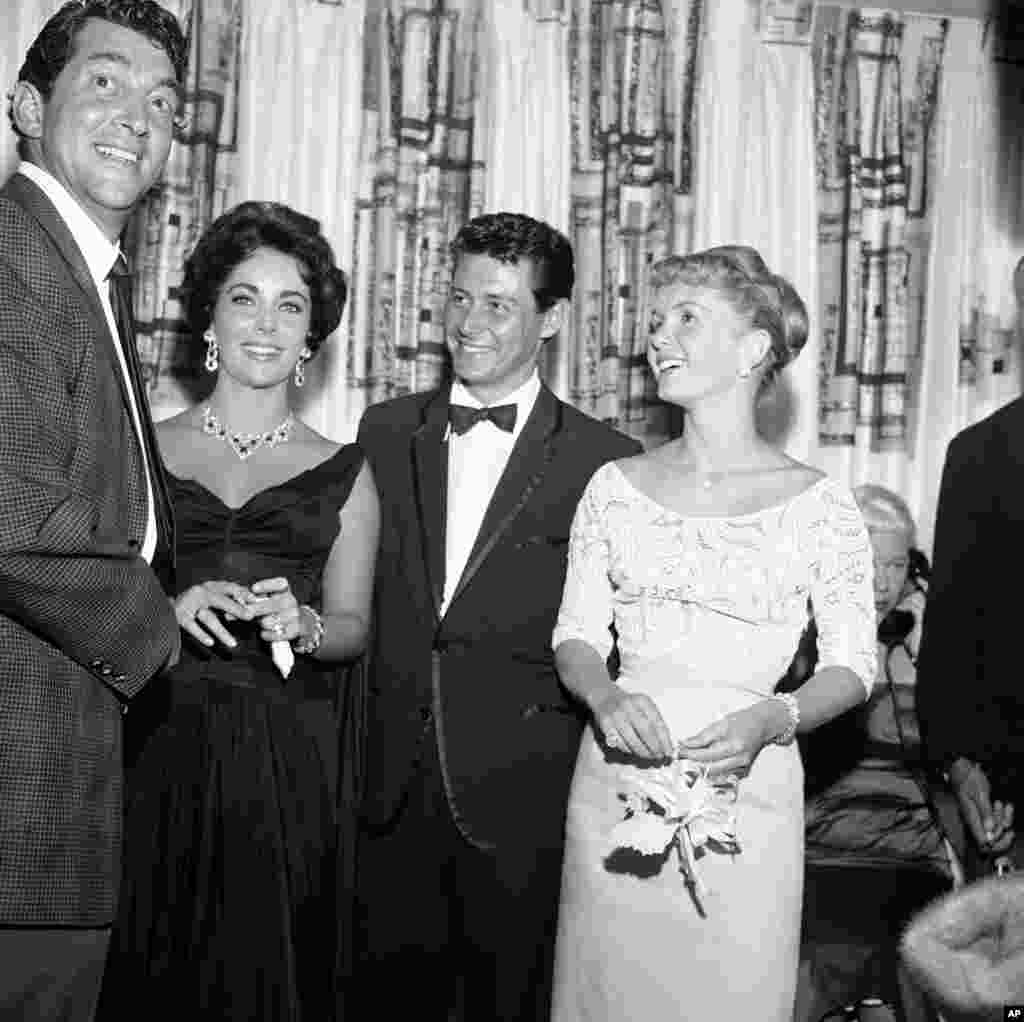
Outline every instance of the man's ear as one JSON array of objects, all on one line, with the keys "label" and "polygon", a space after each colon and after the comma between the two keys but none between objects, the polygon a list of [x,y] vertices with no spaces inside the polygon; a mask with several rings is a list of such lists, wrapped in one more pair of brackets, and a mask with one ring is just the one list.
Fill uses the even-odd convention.
[{"label": "man's ear", "polygon": [[28,139],[38,139],[42,137],[45,106],[45,102],[37,87],[26,81],[20,79],[15,86],[11,96],[11,118],[15,128],[22,137]]},{"label": "man's ear", "polygon": [[543,313],[543,317],[540,336],[546,341],[559,332],[567,320],[569,305],[568,300],[563,298],[558,301]]}]

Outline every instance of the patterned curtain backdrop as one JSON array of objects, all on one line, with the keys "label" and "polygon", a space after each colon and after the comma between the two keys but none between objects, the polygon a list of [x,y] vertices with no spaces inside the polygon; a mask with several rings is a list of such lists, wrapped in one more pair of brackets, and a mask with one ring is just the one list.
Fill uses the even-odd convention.
[{"label": "patterned curtain backdrop", "polygon": [[[239,98],[237,175],[230,202],[252,199],[280,201],[318,219],[341,267],[350,271],[353,242],[354,201],[359,173],[359,141],[363,118],[362,99],[364,0],[317,2],[309,0],[277,0],[272,4],[248,0],[244,16],[241,81]],[[347,358],[348,319],[344,317],[338,329],[309,365],[304,389],[292,391],[293,406],[310,426],[338,441],[351,439]]]},{"label": "patterned curtain backdrop", "polygon": [[[724,244],[747,244],[757,249],[771,268],[788,278],[811,310],[815,307],[817,276],[817,233],[813,167],[813,102],[810,14],[795,18],[792,5],[767,5],[760,11],[747,0],[718,0],[708,11],[702,42],[695,119],[694,219],[693,248]],[[814,322],[804,351],[763,394],[758,410],[758,424],[763,434],[784,445],[794,457],[813,460],[815,454],[817,326]]]},{"label": "patterned curtain backdrop", "polygon": [[1024,117],[1024,17],[1019,25],[994,24],[983,40],[980,85],[982,104],[970,119],[976,130],[974,174],[963,197],[968,206],[966,245],[970,256],[963,268],[960,287],[961,297],[957,419],[960,428],[980,419],[1021,393],[1022,373],[1018,313],[1023,273],[1014,278],[1014,267],[1024,252],[1024,138],[1020,135]]},{"label": "patterned curtain backdrop", "polygon": [[646,333],[643,292],[648,265],[676,248],[676,193],[689,187],[688,164],[678,155],[679,108],[688,109],[699,4],[666,4],[668,19],[658,0],[575,0],[571,35],[572,97],[572,205],[570,234],[578,264],[570,327],[549,353],[548,371],[574,405],[653,445],[679,428],[677,420],[652,398],[653,388],[645,360]]},{"label": "patterned curtain backdrop", "polygon": [[570,98],[568,0],[494,0],[484,7],[487,52],[481,73],[480,90],[484,105],[485,209],[519,211],[543,220],[564,231],[568,228],[571,163],[568,142],[571,120]]},{"label": "patterned curtain backdrop", "polygon": [[906,490],[912,411],[919,399],[914,382],[919,374],[922,340],[921,313],[930,239],[934,120],[947,22],[941,19],[905,16],[826,5],[818,10],[815,53],[819,225],[819,304],[821,327],[819,462],[827,471],[854,484],[868,480]]},{"label": "patterned curtain backdrop", "polygon": [[447,276],[447,243],[466,220],[482,211],[484,189],[479,97],[477,82],[483,27],[480,7],[488,0],[452,0],[442,6],[432,0],[392,0],[369,11],[365,30],[362,151],[355,216],[347,380],[351,421],[356,422],[364,407],[389,397],[436,386],[446,367],[442,315]]},{"label": "patterned curtain backdrop", "polygon": [[1020,132],[1024,109],[1024,39],[1001,24],[963,21],[952,22],[944,55],[940,92],[932,254],[926,291],[924,356],[922,362],[920,408],[915,430],[915,462],[908,489],[925,548],[930,545],[941,470],[947,444],[954,434],[1022,393],[1020,305],[1014,296],[1014,268],[1024,251],[1024,144]]},{"label": "patterned curtain backdrop", "polygon": [[188,31],[190,43],[186,93],[187,127],[174,142],[161,187],[154,190],[135,218],[126,243],[135,279],[135,308],[140,357],[150,391],[151,407],[155,418],[167,417],[194,402],[207,384],[201,378],[202,357],[190,340],[183,320],[179,297],[185,259],[206,226],[230,204],[235,170],[242,0],[164,0],[164,6],[176,14]]}]

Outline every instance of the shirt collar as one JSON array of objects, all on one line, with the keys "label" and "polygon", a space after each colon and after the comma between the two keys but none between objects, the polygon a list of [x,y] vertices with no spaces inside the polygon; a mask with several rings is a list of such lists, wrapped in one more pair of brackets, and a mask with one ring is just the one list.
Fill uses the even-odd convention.
[{"label": "shirt collar", "polygon": [[[508,435],[513,442],[518,438],[533,408],[539,394],[541,385],[538,371],[535,369],[529,378],[517,389],[505,397],[493,403],[499,405],[515,404],[517,408],[516,422],[513,432]],[[451,385],[450,403],[463,405],[474,408],[486,407],[456,378]]]},{"label": "shirt collar", "polygon": [[90,273],[101,292],[110,271],[120,254],[120,246],[110,241],[67,189],[47,171],[32,162],[22,160],[16,170],[31,180],[43,191],[67,226],[82,254]]}]

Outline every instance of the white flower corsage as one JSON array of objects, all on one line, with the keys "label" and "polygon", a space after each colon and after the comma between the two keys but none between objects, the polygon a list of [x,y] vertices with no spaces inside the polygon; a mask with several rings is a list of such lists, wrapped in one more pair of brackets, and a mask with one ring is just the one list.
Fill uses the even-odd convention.
[{"label": "white flower corsage", "polygon": [[737,780],[713,780],[708,779],[706,766],[684,759],[679,759],[663,767],[639,768],[629,765],[622,767],[620,775],[623,786],[618,795],[624,806],[624,816],[611,830],[611,851],[630,850],[644,856],[667,856],[674,847],[679,859],[679,867],[702,914],[709,890],[699,874],[697,859],[709,852],[733,855],[740,852],[736,831]]}]

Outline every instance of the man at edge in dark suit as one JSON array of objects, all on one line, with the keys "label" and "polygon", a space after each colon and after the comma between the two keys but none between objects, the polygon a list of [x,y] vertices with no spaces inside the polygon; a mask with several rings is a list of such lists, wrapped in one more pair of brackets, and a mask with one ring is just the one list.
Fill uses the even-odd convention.
[{"label": "man at edge in dark suit", "polygon": [[359,433],[382,495],[382,533],[376,585],[376,632],[371,664],[364,807],[357,888],[363,941],[357,979],[368,1006],[388,1018],[413,998],[418,1019],[448,1020],[456,976],[462,975],[462,1017],[473,1020],[547,1020],[566,802],[584,715],[560,684],[549,645],[563,589],[570,525],[579,498],[592,473],[604,462],[636,453],[640,445],[560,401],[540,381],[536,364],[542,347],[565,322],[574,276],[572,246],[557,230],[524,215],[500,213],[478,217],[460,230],[451,247],[455,270],[445,306],[445,333],[455,378],[450,387],[391,400],[366,410]]},{"label": "man at edge in dark suit", "polygon": [[1024,805],[1024,689],[1021,682],[1020,610],[1013,592],[1022,567],[1021,544],[1024,533],[1024,399],[1019,398],[958,434],[949,445],[942,477],[937,513],[932,571],[918,663],[916,700],[925,752],[935,767],[945,772],[956,795],[970,838],[966,868],[969,879],[987,873],[1004,854],[1019,868],[1023,867],[1014,829],[1014,808]]},{"label": "man at edge in dark suit", "polygon": [[122,767],[122,709],[157,672],[177,658],[179,641],[174,612],[157,576],[172,564],[172,521],[133,342],[127,294],[113,278],[126,276],[118,241],[132,211],[164,169],[180,104],[186,54],[181,28],[167,11],[148,0],[79,0],[62,6],[29,49],[11,97],[10,118],[19,138],[21,165],[0,191],[0,590],[0,1012],[5,1018],[87,1020],[93,1016],[115,906],[120,863]]}]

